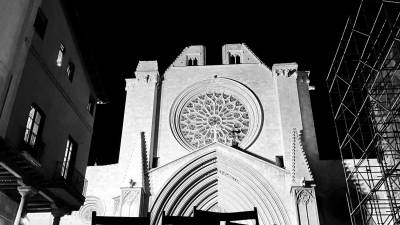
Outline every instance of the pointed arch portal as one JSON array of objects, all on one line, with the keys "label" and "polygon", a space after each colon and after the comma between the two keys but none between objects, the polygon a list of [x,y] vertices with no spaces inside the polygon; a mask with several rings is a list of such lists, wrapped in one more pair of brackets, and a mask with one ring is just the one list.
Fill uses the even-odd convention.
[{"label": "pointed arch portal", "polygon": [[247,211],[257,207],[260,224],[269,225],[287,225],[291,224],[287,211],[278,196],[263,176],[259,173],[245,164],[231,161],[226,157],[220,157],[222,155],[236,150],[231,148],[225,150],[223,146],[216,148],[210,148],[199,150],[203,152],[185,165],[169,179],[163,187],[154,202],[151,208],[152,220],[151,224],[154,225],[160,224],[161,217],[163,210],[167,215],[184,216],[192,216],[194,206],[201,210],[226,212]]}]

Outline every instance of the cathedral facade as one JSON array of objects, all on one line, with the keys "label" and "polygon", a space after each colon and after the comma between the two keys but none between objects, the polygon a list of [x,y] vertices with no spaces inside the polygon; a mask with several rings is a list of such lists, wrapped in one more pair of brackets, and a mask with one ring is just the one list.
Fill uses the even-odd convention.
[{"label": "cathedral facade", "polygon": [[207,211],[224,212],[249,211],[256,207],[260,223],[264,225],[291,225],[344,224],[344,215],[335,213],[333,209],[343,196],[338,194],[341,186],[337,184],[343,177],[339,161],[319,159],[309,94],[309,71],[299,71],[296,63],[274,64],[270,69],[244,44],[227,44],[222,47],[222,65],[206,65],[205,48],[201,46],[186,47],[164,74],[159,75],[157,61],[139,61],[134,78],[126,79],[126,102],[119,160],[118,164],[88,167],[86,175],[89,182],[85,205],[71,217],[83,224],[89,224],[92,211],[96,211],[98,216],[142,216],[150,212],[152,225],[161,224],[161,214],[191,216],[194,208]]}]

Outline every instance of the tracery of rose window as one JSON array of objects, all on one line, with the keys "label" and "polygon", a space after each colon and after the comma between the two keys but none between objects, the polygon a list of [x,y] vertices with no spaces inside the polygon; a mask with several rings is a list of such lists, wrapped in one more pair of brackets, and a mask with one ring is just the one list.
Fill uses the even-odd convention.
[{"label": "tracery of rose window", "polygon": [[246,136],[249,130],[250,123],[248,111],[242,102],[233,95],[221,92],[211,91],[193,98],[185,104],[179,116],[179,126],[183,137],[186,142],[195,149],[201,148],[214,142],[218,142],[227,145],[231,146],[235,143],[239,144]]}]

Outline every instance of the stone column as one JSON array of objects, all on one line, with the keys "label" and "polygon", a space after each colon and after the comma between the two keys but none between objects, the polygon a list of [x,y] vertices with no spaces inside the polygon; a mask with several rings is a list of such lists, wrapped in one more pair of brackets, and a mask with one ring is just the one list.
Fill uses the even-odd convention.
[{"label": "stone column", "polygon": [[69,213],[68,212],[68,211],[62,208],[58,208],[55,204],[52,205],[52,209],[51,213],[53,217],[53,225],[59,225],[60,223],[61,217]]},{"label": "stone column", "polygon": [[26,202],[28,201],[29,196],[30,196],[36,193],[36,190],[33,188],[29,186],[20,186],[18,187],[17,187],[19,194],[20,192],[21,197],[20,202],[16,216],[14,221],[14,225],[18,225],[20,224],[21,216],[24,210]]},{"label": "stone column", "polygon": [[294,186],[291,190],[292,194],[294,198],[299,225],[319,225],[319,219],[316,199],[314,187]]}]

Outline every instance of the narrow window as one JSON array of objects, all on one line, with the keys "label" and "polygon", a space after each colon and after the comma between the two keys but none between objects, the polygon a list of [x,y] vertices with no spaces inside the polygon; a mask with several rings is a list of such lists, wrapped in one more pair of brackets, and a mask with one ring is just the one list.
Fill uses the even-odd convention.
[{"label": "narrow window", "polygon": [[152,166],[152,168],[157,168],[158,167],[159,157],[153,157]]},{"label": "narrow window", "polygon": [[191,58],[189,58],[187,64],[188,66],[192,66],[193,64],[193,62]]},{"label": "narrow window", "polygon": [[57,66],[60,67],[62,66],[63,57],[65,53],[65,48],[63,44],[61,42],[60,44],[57,58]]},{"label": "narrow window", "polygon": [[235,56],[230,53],[229,54],[229,64],[235,64]]},{"label": "narrow window", "polygon": [[44,37],[47,26],[48,20],[44,13],[43,12],[41,8],[39,8],[34,22],[34,27],[36,32],[42,40]]},{"label": "narrow window", "polygon": [[240,52],[239,54],[235,52],[233,53],[231,52],[230,51],[228,56],[229,58],[229,64],[240,64],[241,62],[241,56]]},{"label": "narrow window", "polygon": [[241,62],[240,61],[240,57],[241,56],[237,55],[235,57],[235,64],[240,64]]},{"label": "narrow window", "polygon": [[42,120],[43,116],[37,106],[32,105],[30,110],[29,113],[27,122],[26,127],[24,138],[25,143],[29,144],[32,147],[34,147],[37,141],[40,129],[42,124]]},{"label": "narrow window", "polygon": [[89,99],[87,106],[87,109],[90,114],[93,115],[94,111],[95,103],[96,105],[95,98],[92,96],[90,96]]},{"label": "narrow window", "polygon": [[75,66],[74,63],[70,61],[68,64],[66,71],[67,77],[70,82],[72,82],[75,70]]},{"label": "narrow window", "polygon": [[284,168],[284,163],[283,156],[277,156],[275,157],[276,161],[275,164],[280,167],[283,168]]},{"label": "narrow window", "polygon": [[76,149],[77,145],[75,141],[70,137],[68,137],[66,146],[65,153],[61,169],[61,174],[66,180],[71,169],[71,160]]}]

